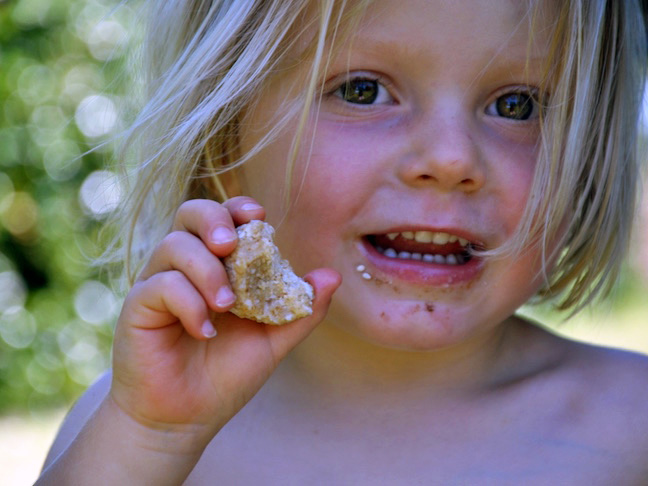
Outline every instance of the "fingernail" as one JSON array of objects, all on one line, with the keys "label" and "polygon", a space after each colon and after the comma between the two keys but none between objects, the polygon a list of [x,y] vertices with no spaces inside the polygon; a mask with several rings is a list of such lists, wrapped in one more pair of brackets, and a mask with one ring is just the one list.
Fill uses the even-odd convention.
[{"label": "fingernail", "polygon": [[243,204],[241,207],[242,210],[249,211],[262,209],[262,206],[259,205],[255,203],[248,202],[248,203]]},{"label": "fingernail", "polygon": [[216,305],[220,307],[226,307],[232,304],[236,300],[236,296],[228,286],[222,286],[218,291],[216,297]]},{"label": "fingernail", "polygon": [[203,335],[207,338],[212,338],[217,335],[217,332],[215,328],[210,320],[206,320],[203,324],[202,327],[202,331]]},{"label": "fingernail", "polygon": [[235,240],[236,236],[232,230],[223,226],[220,226],[213,230],[211,235],[211,239],[213,243],[220,244],[228,243]]}]

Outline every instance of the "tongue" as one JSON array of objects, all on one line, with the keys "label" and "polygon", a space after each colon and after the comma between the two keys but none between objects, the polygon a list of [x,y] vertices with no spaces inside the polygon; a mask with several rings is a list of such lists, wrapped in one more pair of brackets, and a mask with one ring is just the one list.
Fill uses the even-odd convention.
[{"label": "tongue", "polygon": [[398,252],[404,251],[412,253],[448,255],[451,254],[462,254],[466,252],[466,249],[460,245],[458,241],[441,245],[430,243],[423,243],[404,238],[399,234],[393,241],[385,235],[374,235],[368,238],[373,245],[384,249],[391,248]]}]

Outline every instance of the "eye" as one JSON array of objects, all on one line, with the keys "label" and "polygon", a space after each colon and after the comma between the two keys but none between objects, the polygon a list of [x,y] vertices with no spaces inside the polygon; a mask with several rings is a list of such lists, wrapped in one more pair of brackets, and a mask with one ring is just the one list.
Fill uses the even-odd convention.
[{"label": "eye", "polygon": [[364,78],[353,78],[347,80],[336,89],[333,94],[348,103],[364,105],[381,104],[390,104],[393,100],[386,87],[378,79]]},{"label": "eye", "polygon": [[522,121],[537,118],[540,113],[540,104],[537,98],[537,94],[523,91],[507,92],[500,96],[486,108],[486,113],[492,116],[497,116],[514,120],[518,120]]}]

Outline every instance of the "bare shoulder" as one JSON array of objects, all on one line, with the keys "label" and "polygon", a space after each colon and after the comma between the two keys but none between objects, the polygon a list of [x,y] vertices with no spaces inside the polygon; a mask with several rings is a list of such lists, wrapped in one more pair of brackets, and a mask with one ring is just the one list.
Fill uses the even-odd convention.
[{"label": "bare shoulder", "polygon": [[532,373],[524,374],[529,378],[522,381],[522,393],[514,396],[529,412],[529,422],[520,426],[529,428],[528,433],[542,440],[542,448],[538,452],[543,454],[556,448],[561,451],[556,457],[569,458],[570,466],[576,475],[593,474],[597,479],[593,484],[644,484],[648,473],[648,357],[642,354],[583,343],[563,338],[532,322],[527,322],[528,326],[522,326],[523,345],[518,347],[523,363],[533,362]]},{"label": "bare shoulder", "polygon": [[61,453],[67,449],[70,444],[76,437],[83,426],[93,414],[99,405],[109,392],[111,380],[111,372],[106,372],[82,395],[72,408],[65,418],[49,451],[44,464],[44,468],[56,459]]},{"label": "bare shoulder", "polygon": [[523,353],[539,356],[540,369],[549,373],[539,373],[557,387],[568,390],[575,395],[585,397],[590,404],[616,404],[638,412],[642,411],[648,427],[648,355],[620,349],[590,344],[565,338],[557,335],[536,323],[527,321],[524,328]]},{"label": "bare shoulder", "polygon": [[579,420],[587,430],[583,435],[590,438],[590,442],[629,462],[628,467],[639,466],[648,475],[648,356],[639,353],[573,342],[568,345],[570,351],[562,377],[572,409],[580,414]]},{"label": "bare shoulder", "polygon": [[571,347],[572,351],[568,368],[570,372],[585,379],[584,386],[591,388],[592,392],[597,391],[602,400],[608,399],[634,407],[637,411],[642,410],[648,413],[648,356],[635,352],[580,343],[572,343]]}]

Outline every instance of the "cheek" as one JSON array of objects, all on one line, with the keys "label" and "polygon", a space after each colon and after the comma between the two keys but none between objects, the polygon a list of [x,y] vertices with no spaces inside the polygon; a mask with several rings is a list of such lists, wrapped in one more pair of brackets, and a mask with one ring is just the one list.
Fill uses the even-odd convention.
[{"label": "cheek", "polygon": [[304,175],[302,184],[296,176],[293,182],[290,208],[283,218],[277,220],[277,242],[298,272],[308,271],[318,266],[334,266],[334,255],[341,244],[339,232],[349,214],[348,209],[345,204],[349,199],[345,184],[341,183],[328,171],[318,171],[319,161],[313,159],[306,173],[295,175]]},{"label": "cheek", "polygon": [[376,191],[380,184],[380,174],[384,174],[384,167],[380,167],[381,161],[366,143],[360,143],[355,139],[349,140],[349,134],[335,126],[330,128],[326,123],[321,123],[317,129],[317,133],[310,146],[310,133],[299,160],[308,160],[308,163],[303,163],[295,170],[293,197],[298,203],[301,210],[314,216],[334,219],[339,216],[347,220],[349,216],[358,213],[371,197],[375,197]]},{"label": "cheek", "polygon": [[282,218],[283,198],[285,182],[285,176],[287,169],[286,154],[290,146],[286,147],[281,142],[265,148],[254,157],[248,161],[238,170],[238,174],[242,189],[243,195],[252,197],[265,207],[266,213],[266,220],[274,225]]},{"label": "cheek", "polygon": [[510,155],[511,147],[507,144],[489,159],[497,162],[490,164],[489,177],[492,182],[491,189],[495,197],[492,199],[495,207],[491,208],[505,226],[506,234],[511,235],[519,223],[525,210],[527,202],[530,196],[536,165],[536,151],[532,149],[513,151],[514,157]]}]

